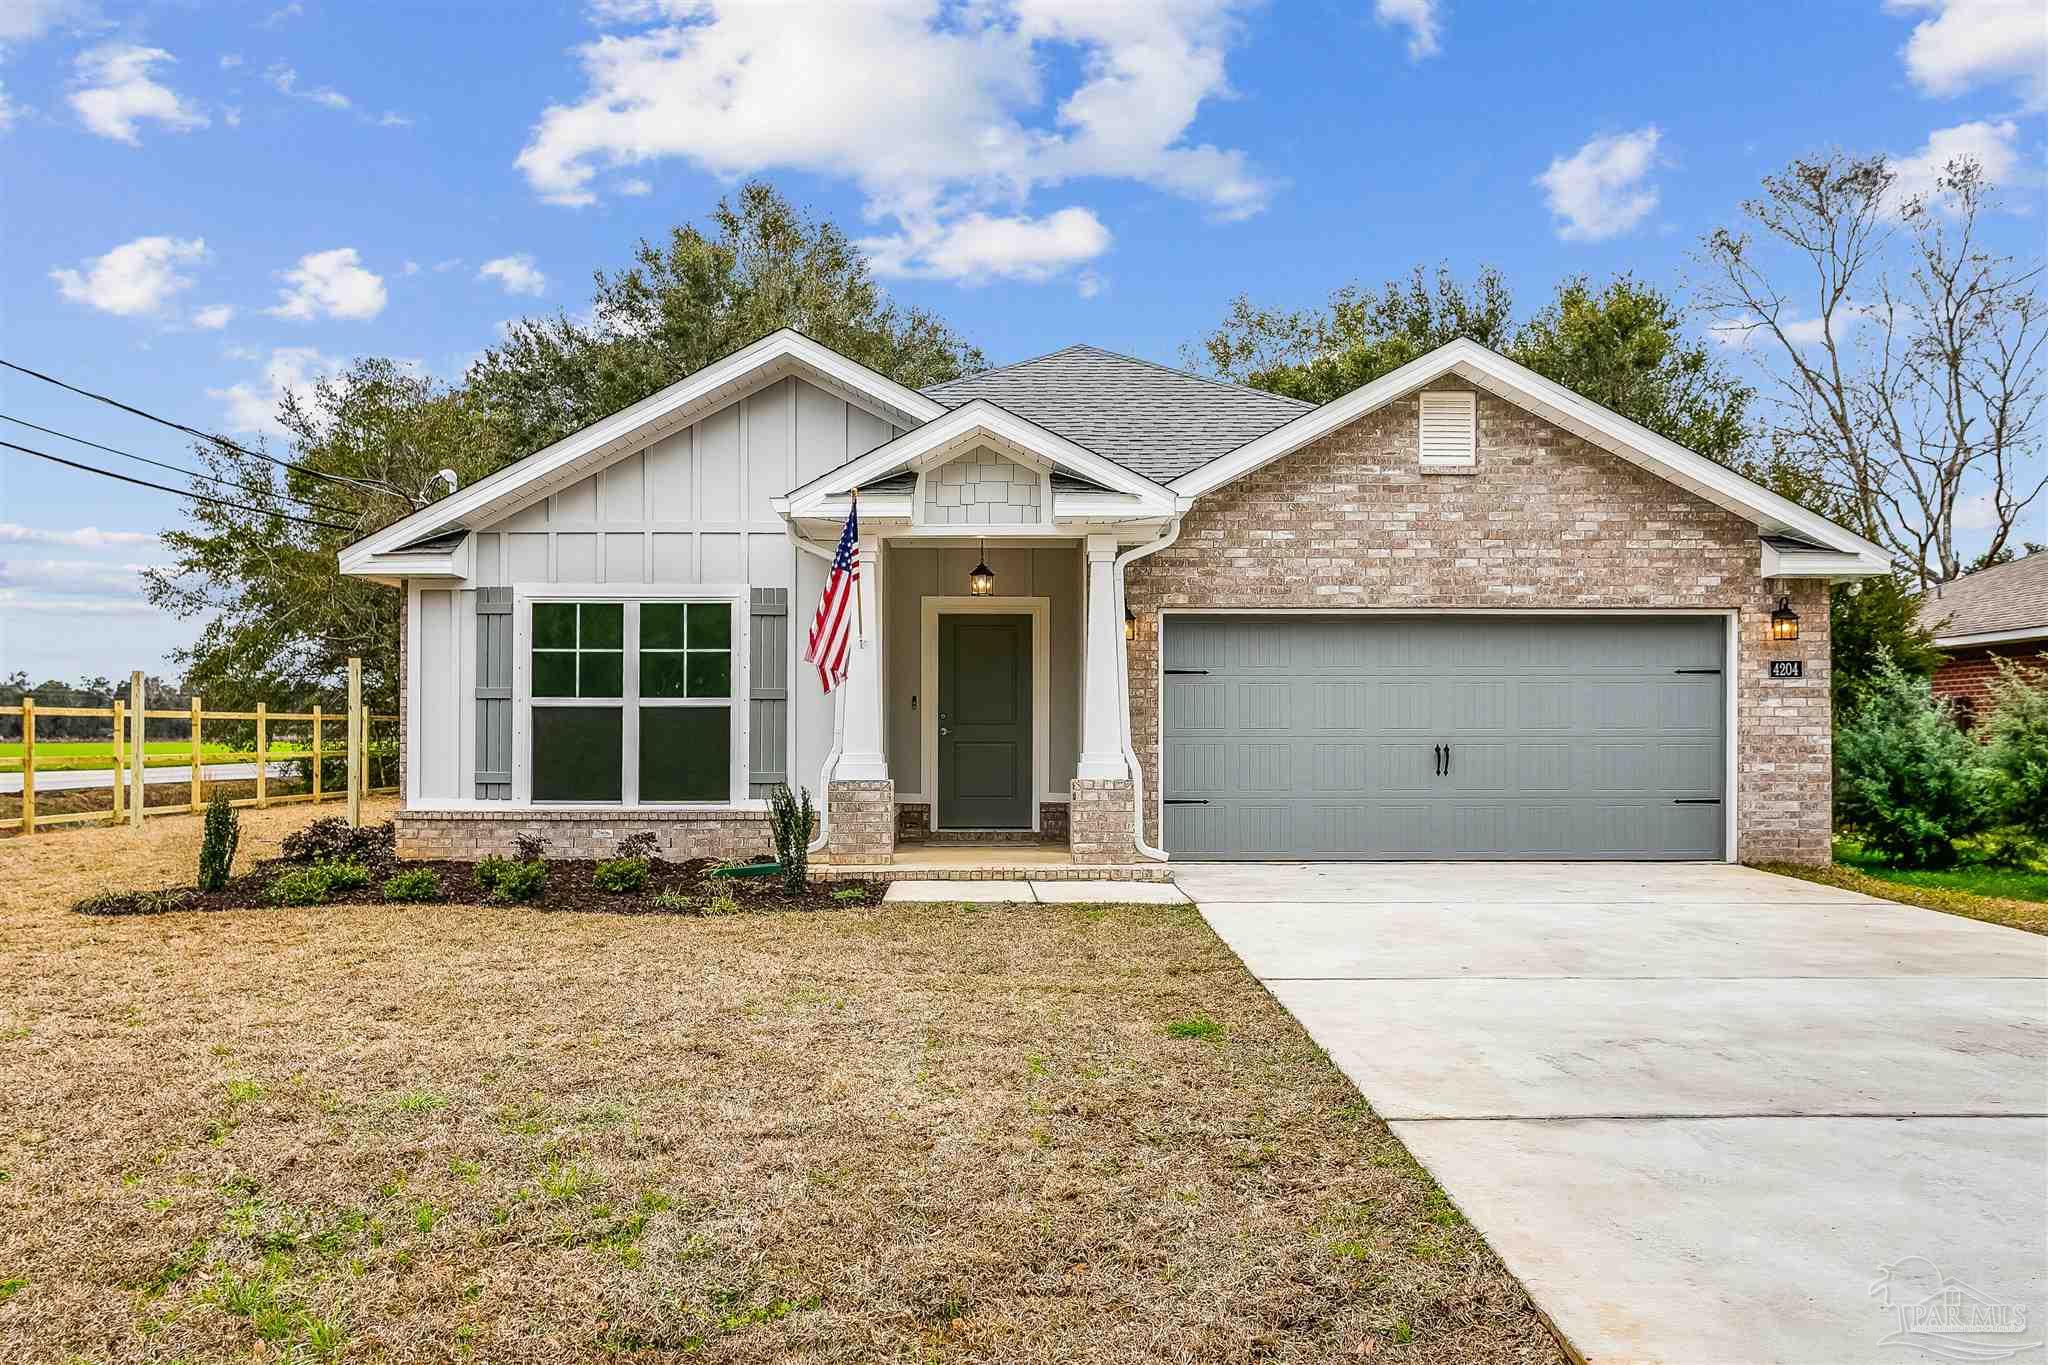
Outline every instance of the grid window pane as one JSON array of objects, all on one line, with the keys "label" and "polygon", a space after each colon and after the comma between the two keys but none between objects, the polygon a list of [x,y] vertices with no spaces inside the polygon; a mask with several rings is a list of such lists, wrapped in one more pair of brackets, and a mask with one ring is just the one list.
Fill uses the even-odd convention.
[{"label": "grid window pane", "polygon": [[731,645],[731,610],[727,603],[693,603],[688,605],[688,644],[691,649],[710,648],[729,650]]},{"label": "grid window pane", "polygon": [[576,621],[577,609],[575,604],[546,602],[533,605],[533,644],[535,648],[549,648],[572,649],[576,647]]},{"label": "grid window pane", "polygon": [[694,801],[721,802],[730,799],[731,715],[728,707],[651,707],[640,710],[639,794],[643,801]]},{"label": "grid window pane", "polygon": [[639,659],[640,696],[654,698],[680,698],[686,696],[685,685],[684,654],[680,651],[651,651],[643,650]]},{"label": "grid window pane", "polygon": [[536,650],[533,655],[533,679],[532,694],[537,697],[570,697],[576,694],[576,654],[571,651],[544,651]]},{"label": "grid window pane", "polygon": [[532,796],[538,801],[622,801],[623,707],[535,707],[532,712]]},{"label": "grid window pane", "polygon": [[622,649],[624,644],[623,625],[623,603],[586,603],[580,605],[580,622],[579,649]]},{"label": "grid window pane", "polygon": [[618,651],[594,651],[584,650],[577,655],[580,661],[577,696],[589,698],[617,698],[623,696],[623,654]]},{"label": "grid window pane", "polygon": [[640,644],[643,649],[680,649],[684,647],[684,623],[685,605],[680,603],[648,603],[640,607]]},{"label": "grid window pane", "polygon": [[731,695],[731,657],[729,653],[718,653],[691,651],[688,655],[688,696],[695,698],[723,698]]}]

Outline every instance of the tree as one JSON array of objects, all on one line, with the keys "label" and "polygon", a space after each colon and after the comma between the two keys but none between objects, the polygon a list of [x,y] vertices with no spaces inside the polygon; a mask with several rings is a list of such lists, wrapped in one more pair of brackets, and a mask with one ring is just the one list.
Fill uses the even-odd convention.
[{"label": "tree", "polygon": [[1696,451],[1729,464],[1741,460],[1748,440],[1746,412],[1752,391],[1731,377],[1704,343],[1684,337],[1680,310],[1665,294],[1626,275],[1596,289],[1584,276],[1564,279],[1545,308],[1518,325],[1511,291],[1497,269],[1482,266],[1469,287],[1440,265],[1433,288],[1419,265],[1406,282],[1391,281],[1377,293],[1351,284],[1334,291],[1326,308],[1287,312],[1256,308],[1241,294],[1222,324],[1188,352],[1189,359],[1230,380],[1313,402],[1329,402],[1453,340],[1468,337]]},{"label": "tree", "polygon": [[642,241],[630,266],[613,275],[597,272],[592,322],[527,318],[452,387],[390,360],[362,358],[303,398],[288,395],[279,409],[291,453],[286,465],[209,440],[195,447],[207,473],[227,481],[254,512],[194,503],[185,527],[165,533],[173,564],[145,575],[150,601],[179,615],[206,620],[197,643],[180,654],[189,687],[232,710],[283,697],[332,705],[341,701],[347,657],[363,658],[366,694],[373,709],[392,710],[397,699],[399,595],[386,587],[338,575],[337,555],[343,547],[447,494],[438,472],[451,469],[464,487],[786,325],[911,386],[924,386],[983,366],[983,356],[934,316],[887,301],[874,282],[866,260],[838,227],[800,214],[771,187],[756,181],[713,211],[711,236],[684,225],[661,250]]},{"label": "tree", "polygon": [[1920,596],[1908,581],[1893,573],[1834,586],[1830,596],[1831,700],[1835,715],[1845,715],[1858,705],[1887,664],[1915,681],[1930,679],[1944,656],[1919,621]]},{"label": "tree", "polygon": [[1958,729],[1945,706],[1933,697],[1926,680],[1911,677],[1889,659],[1881,659],[1858,704],[1835,726],[1835,812],[1839,825],[1853,829],[1869,848],[1902,867],[1944,867],[1956,862],[1955,839],[1982,831],[1992,818],[1990,784],[1978,746]]},{"label": "tree", "polygon": [[1718,317],[1720,335],[1738,340],[1757,358],[1775,412],[1774,431],[1779,447],[1821,469],[1847,509],[1848,525],[1889,548],[1921,584],[1955,578],[1964,567],[1956,542],[1958,507],[1979,495],[1992,523],[1988,552],[1997,554],[2048,481],[2039,459],[2042,385],[2037,365],[2048,321],[2034,288],[2040,266],[2023,267],[1978,245],[1978,218],[1993,202],[1981,165],[1966,157],[1949,161],[1928,194],[1902,195],[1896,171],[1882,155],[1860,159],[1836,152],[1764,178],[1762,196],[1744,203],[1745,227],[1715,229],[1703,242],[1699,258],[1710,273],[1699,302]]}]

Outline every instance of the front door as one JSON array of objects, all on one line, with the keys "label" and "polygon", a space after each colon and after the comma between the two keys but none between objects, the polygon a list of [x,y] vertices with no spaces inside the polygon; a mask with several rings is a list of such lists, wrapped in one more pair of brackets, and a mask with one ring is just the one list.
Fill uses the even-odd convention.
[{"label": "front door", "polygon": [[941,614],[938,620],[938,826],[945,829],[1027,829],[1031,827],[1032,776],[1031,619],[1028,615]]}]

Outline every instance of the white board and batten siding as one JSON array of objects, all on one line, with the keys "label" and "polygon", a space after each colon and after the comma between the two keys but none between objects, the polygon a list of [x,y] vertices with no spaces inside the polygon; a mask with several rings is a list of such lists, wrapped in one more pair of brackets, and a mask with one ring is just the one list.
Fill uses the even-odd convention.
[{"label": "white board and batten siding", "polygon": [[[596,473],[474,532],[469,589],[409,588],[408,679],[412,739],[409,800],[432,803],[510,798],[509,758],[489,721],[494,700],[510,715],[510,680],[480,677],[500,656],[510,665],[510,616],[503,616],[502,656],[493,615],[507,611],[513,593],[523,586],[559,584],[647,585],[650,598],[707,584],[750,586],[754,625],[781,631],[781,641],[751,640],[749,672],[759,681],[748,701],[750,736],[766,720],[769,729],[749,745],[754,775],[786,773],[790,784],[814,786],[831,741],[831,701],[794,677],[802,651],[795,637],[823,585],[825,564],[794,549],[770,501],[901,434],[886,419],[795,378],[784,378],[619,458]],[[504,784],[485,780],[503,770]]]}]

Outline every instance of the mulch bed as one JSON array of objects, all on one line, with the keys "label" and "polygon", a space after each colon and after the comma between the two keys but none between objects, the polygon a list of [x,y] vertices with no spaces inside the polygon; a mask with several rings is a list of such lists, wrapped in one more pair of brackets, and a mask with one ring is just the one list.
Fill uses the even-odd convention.
[{"label": "mulch bed", "polygon": [[[742,912],[813,911],[864,905],[879,900],[880,889],[864,883],[833,884],[812,881],[802,895],[788,895],[779,876],[713,878],[710,874],[720,863],[700,858],[679,863],[651,860],[647,881],[637,892],[607,892],[593,883],[594,860],[547,860],[547,882],[537,896],[514,904],[541,911],[633,915],[703,915],[708,901],[728,894]],[[252,871],[236,876],[219,892],[202,892],[193,887],[97,895],[78,902],[72,909],[90,917],[283,908],[269,897],[270,884],[278,875],[310,866],[306,861],[274,859],[259,862]],[[442,893],[435,901],[402,902],[415,905],[492,903],[491,893],[475,880],[474,863],[442,860],[400,860],[385,852],[362,859],[371,876],[367,886],[334,895],[329,903],[339,905],[388,903],[380,888],[393,873],[423,869],[435,873]],[[689,898],[691,905],[661,904],[656,899],[666,892]]]}]

